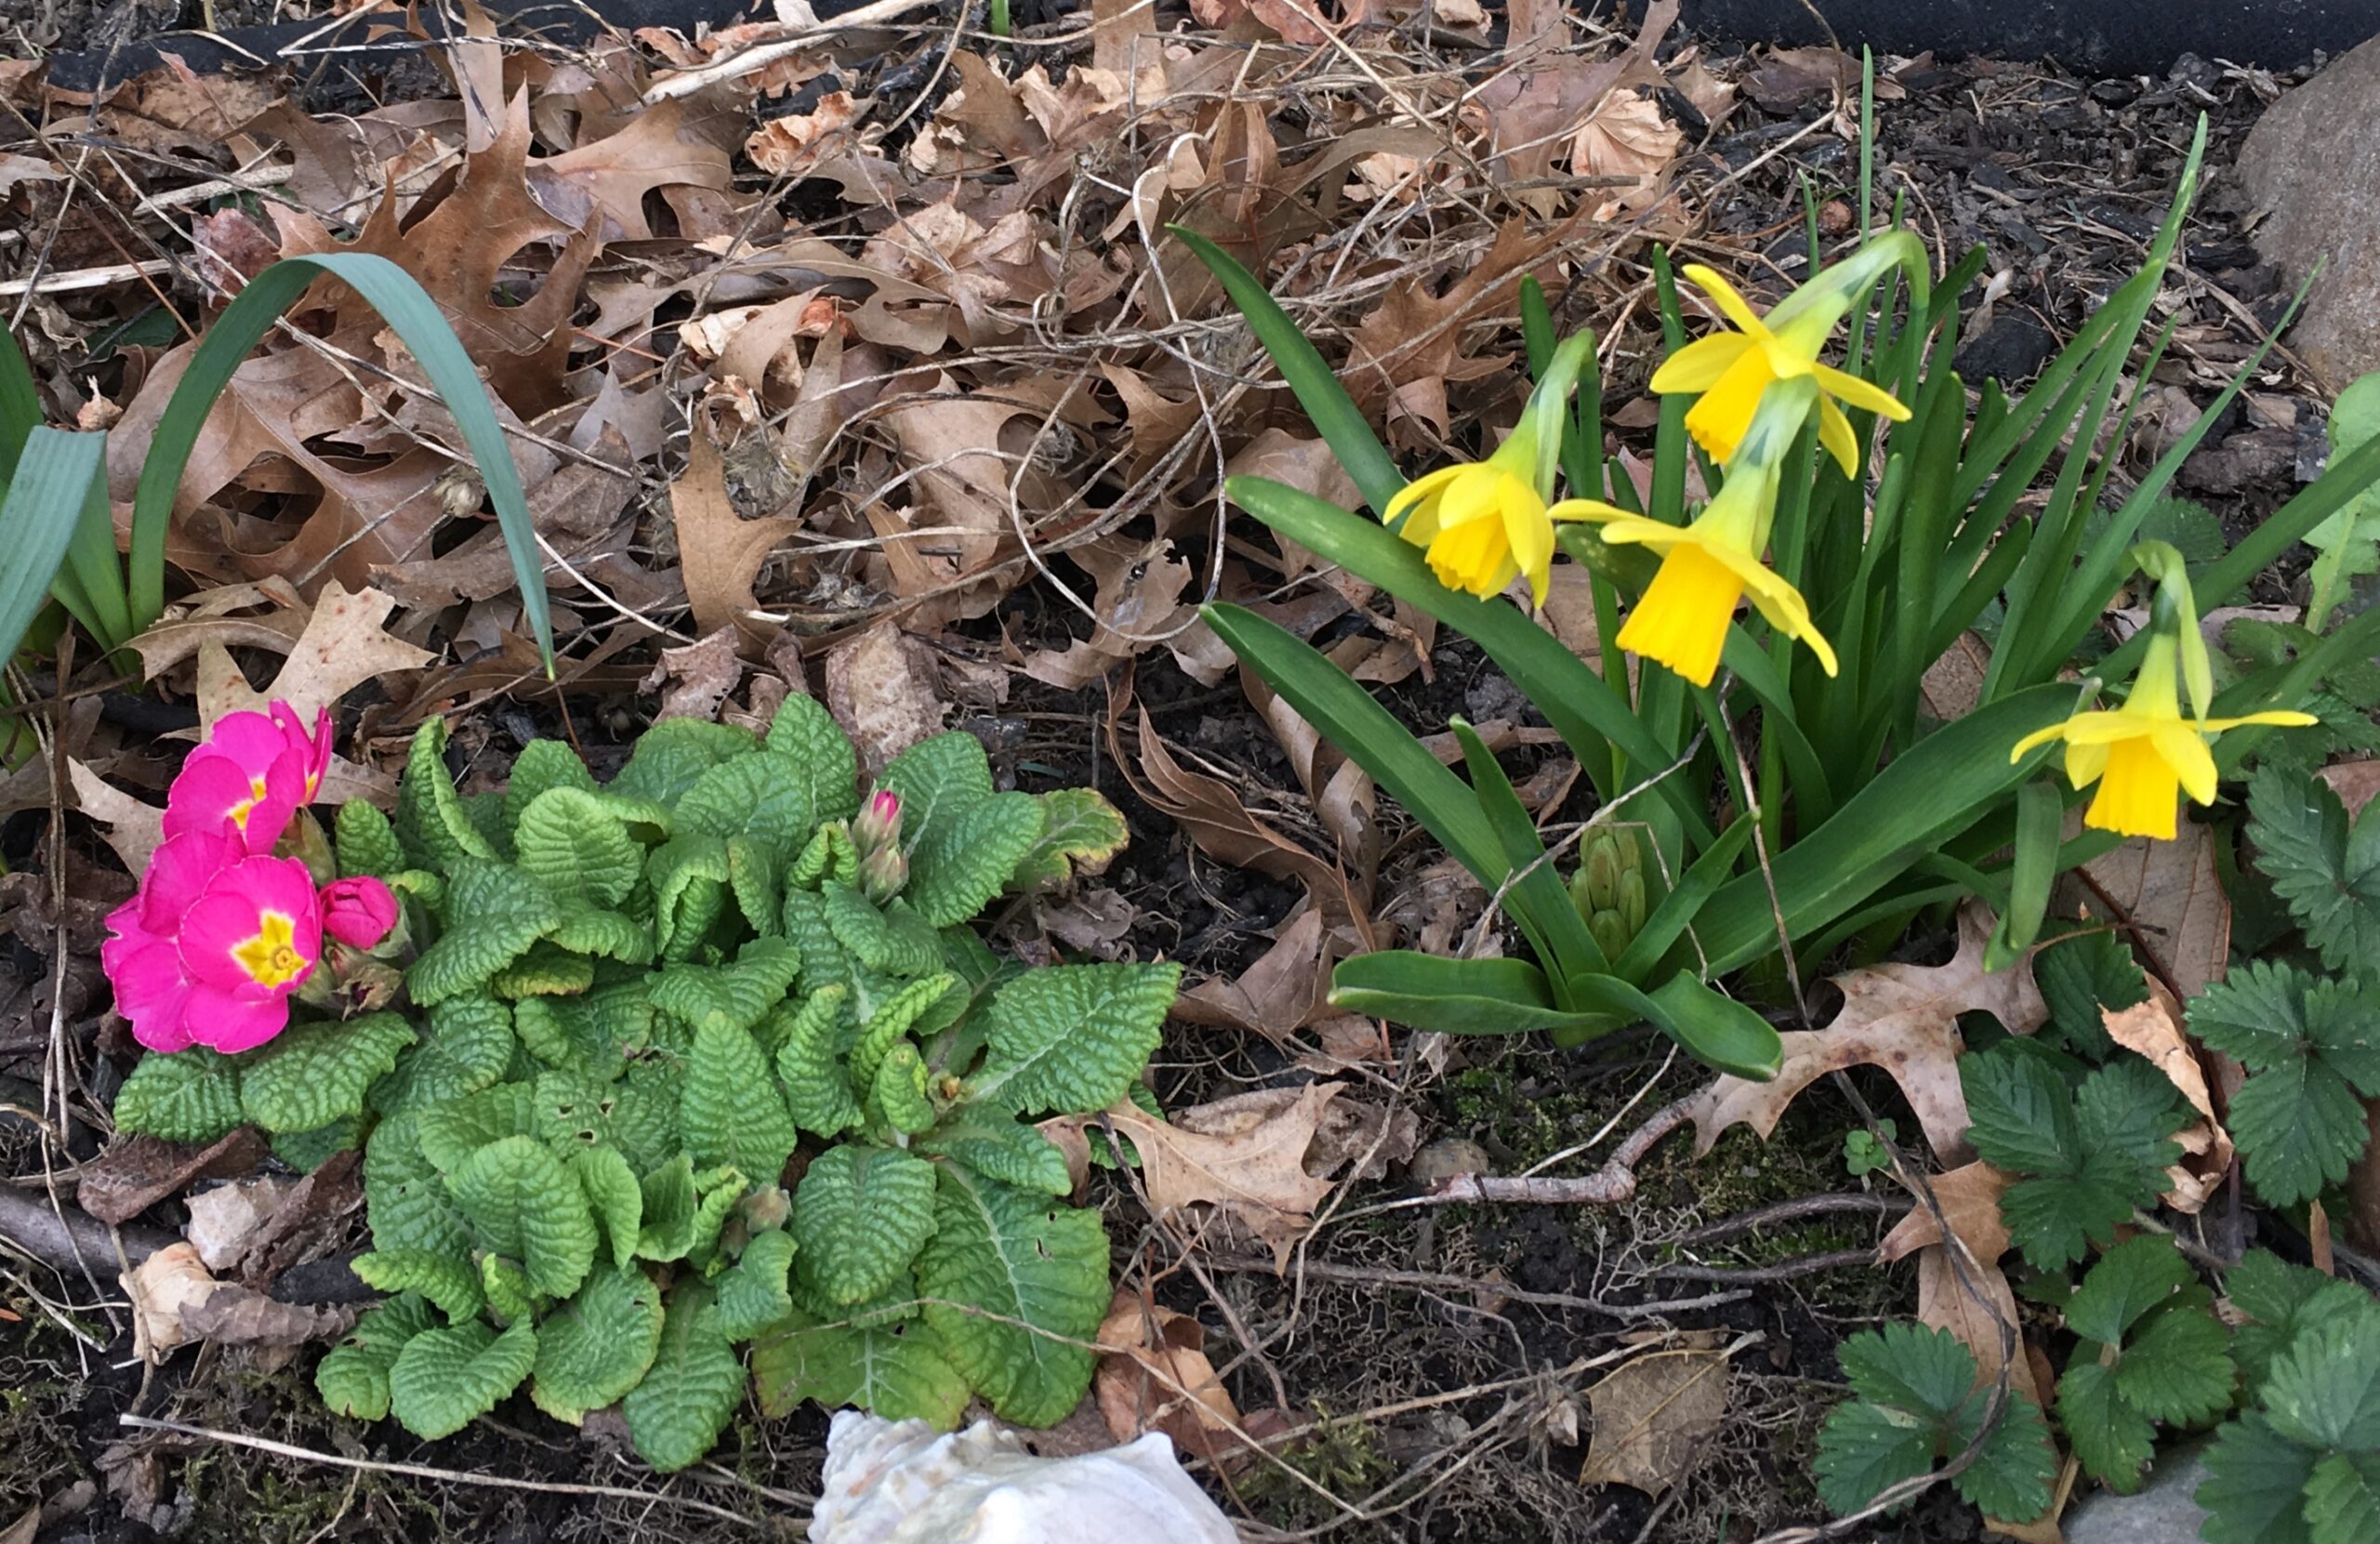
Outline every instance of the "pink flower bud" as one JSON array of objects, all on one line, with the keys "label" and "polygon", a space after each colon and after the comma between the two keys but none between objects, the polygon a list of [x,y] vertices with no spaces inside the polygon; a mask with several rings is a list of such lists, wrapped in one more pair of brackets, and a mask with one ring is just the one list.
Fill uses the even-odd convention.
[{"label": "pink flower bud", "polygon": [[366,876],[335,880],[321,891],[323,929],[337,941],[361,950],[371,950],[385,939],[400,918],[400,905],[389,887],[378,878]]},{"label": "pink flower bud", "polygon": [[852,825],[852,834],[854,845],[862,854],[898,843],[903,810],[899,794],[890,789],[880,789],[872,794]]},{"label": "pink flower bud", "polygon": [[880,904],[892,899],[905,886],[907,876],[906,862],[897,847],[888,843],[866,853],[859,863],[859,888],[868,900]]}]

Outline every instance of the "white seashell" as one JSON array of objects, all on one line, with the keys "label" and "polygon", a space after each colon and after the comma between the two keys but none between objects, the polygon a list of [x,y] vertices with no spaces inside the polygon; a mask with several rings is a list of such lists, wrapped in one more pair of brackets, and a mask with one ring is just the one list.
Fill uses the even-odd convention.
[{"label": "white seashell", "polygon": [[1181,1468],[1169,1438],[1154,1432],[1124,1445],[1077,1457],[1043,1459],[1029,1454],[1016,1436],[987,1420],[957,1433],[938,1435],[922,1420],[893,1422],[848,1409],[833,1416],[820,1498],[809,1528],[810,1544],[1236,1544],[1237,1535],[1225,1517]]}]

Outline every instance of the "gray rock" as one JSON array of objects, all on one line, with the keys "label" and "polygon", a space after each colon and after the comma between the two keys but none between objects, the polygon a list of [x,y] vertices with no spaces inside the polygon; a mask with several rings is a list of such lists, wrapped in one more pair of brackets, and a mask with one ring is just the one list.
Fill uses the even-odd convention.
[{"label": "gray rock", "polygon": [[2354,48],[2270,106],[2248,138],[2240,157],[2239,173],[2256,208],[2267,215],[2256,236],[2264,255],[2299,283],[2320,259],[2328,263],[2292,334],[2291,346],[2334,391],[2380,364],[2380,138],[2372,128],[2380,116],[2380,37]]},{"label": "gray rock", "polygon": [[2062,1525],[2067,1544],[2198,1544],[2206,1514],[2195,1502],[2192,1496],[2207,1475],[2202,1460],[2206,1445],[2203,1440],[2161,1453],[2144,1487],[2133,1496],[2120,1496],[2102,1490],[2088,1491],[2066,1512]]}]

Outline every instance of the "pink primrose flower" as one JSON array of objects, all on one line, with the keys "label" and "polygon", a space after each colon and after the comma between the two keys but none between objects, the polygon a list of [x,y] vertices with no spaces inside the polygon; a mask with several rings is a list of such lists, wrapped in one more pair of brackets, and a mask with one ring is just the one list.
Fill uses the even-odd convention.
[{"label": "pink primrose flower", "polygon": [[213,830],[227,819],[237,828],[248,853],[270,853],[298,810],[314,802],[327,770],[332,742],[330,713],[324,708],[311,732],[287,703],[274,702],[269,713],[230,713],[218,721],[208,740],[192,750],[169,790],[164,828],[169,837],[194,830]]},{"label": "pink primrose flower", "polygon": [[399,919],[399,905],[389,887],[378,878],[366,876],[338,879],[323,889],[320,897],[324,930],[336,940],[355,949],[371,950],[384,940]]},{"label": "pink primrose flower", "polygon": [[216,836],[191,832],[160,846],[139,895],[108,918],[113,936],[102,948],[102,960],[137,1039],[151,1049],[170,1052],[199,1044],[230,1055],[265,1044],[287,1025],[288,997],[305,984],[322,957],[324,929],[321,900],[304,865],[297,860],[242,855],[229,829]]}]

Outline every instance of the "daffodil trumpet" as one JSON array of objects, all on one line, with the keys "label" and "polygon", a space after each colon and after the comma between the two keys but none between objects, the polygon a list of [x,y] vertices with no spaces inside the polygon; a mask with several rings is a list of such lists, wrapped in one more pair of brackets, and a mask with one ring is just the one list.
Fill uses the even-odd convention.
[{"label": "daffodil trumpet", "polygon": [[1858,439],[1840,403],[1901,422],[1911,416],[1909,409],[1880,386],[1818,362],[1818,354],[1850,307],[1888,270],[1898,265],[1909,275],[1913,305],[1923,309],[1928,290],[1924,247],[1911,231],[1895,231],[1869,241],[1847,258],[1819,271],[1763,318],[1726,279],[1701,264],[1686,264],[1682,274],[1706,294],[1733,327],[1688,344],[1671,356],[1653,376],[1650,388],[1658,393],[1699,395],[1685,420],[1688,432],[1715,461],[1732,462],[1771,387],[1785,381],[1814,382],[1820,442],[1848,478],[1858,475]]},{"label": "daffodil trumpet", "polygon": [[1593,347],[1593,336],[1581,334],[1564,342],[1535,387],[1511,436],[1484,461],[1442,468],[1408,483],[1391,499],[1383,519],[1408,542],[1422,548],[1432,571],[1446,587],[1484,598],[1500,594],[1524,574],[1528,579],[1533,604],[1542,607],[1549,592],[1554,520],[1586,518],[1574,513],[1556,513],[1551,500],[1569,399]]},{"label": "daffodil trumpet", "polygon": [[[2142,544],[2133,554],[2144,574],[2158,583],[2146,653],[2124,702],[2120,708],[2078,711],[2067,719],[2020,739],[2009,753],[2012,764],[2045,744],[2063,741],[2065,775],[2077,790],[2097,785],[2083,820],[2086,825],[2127,837],[2171,839],[2176,835],[2178,794],[2207,806],[2216,798],[2218,772],[2210,743],[2226,731],[2251,725],[2299,727],[2318,721],[2307,713],[2275,709],[2229,718],[2211,718],[2212,669],[2179,553],[2162,542]],[[2180,697],[2187,684],[2191,713],[2185,717]]]},{"label": "daffodil trumpet", "polygon": [[1548,510],[1550,519],[1593,521],[1606,543],[1641,546],[1662,556],[1660,566],[1617,636],[1618,646],[1660,664],[1700,687],[1712,680],[1737,608],[1746,597],[1773,627],[1810,647],[1829,677],[1838,672],[1832,647],[1814,625],[1808,604],[1796,587],[1764,563],[1782,468],[1819,387],[1806,376],[1784,382],[1765,400],[1739,443],[1719,493],[1691,523],[1680,527],[1592,500],[1566,500]]}]

